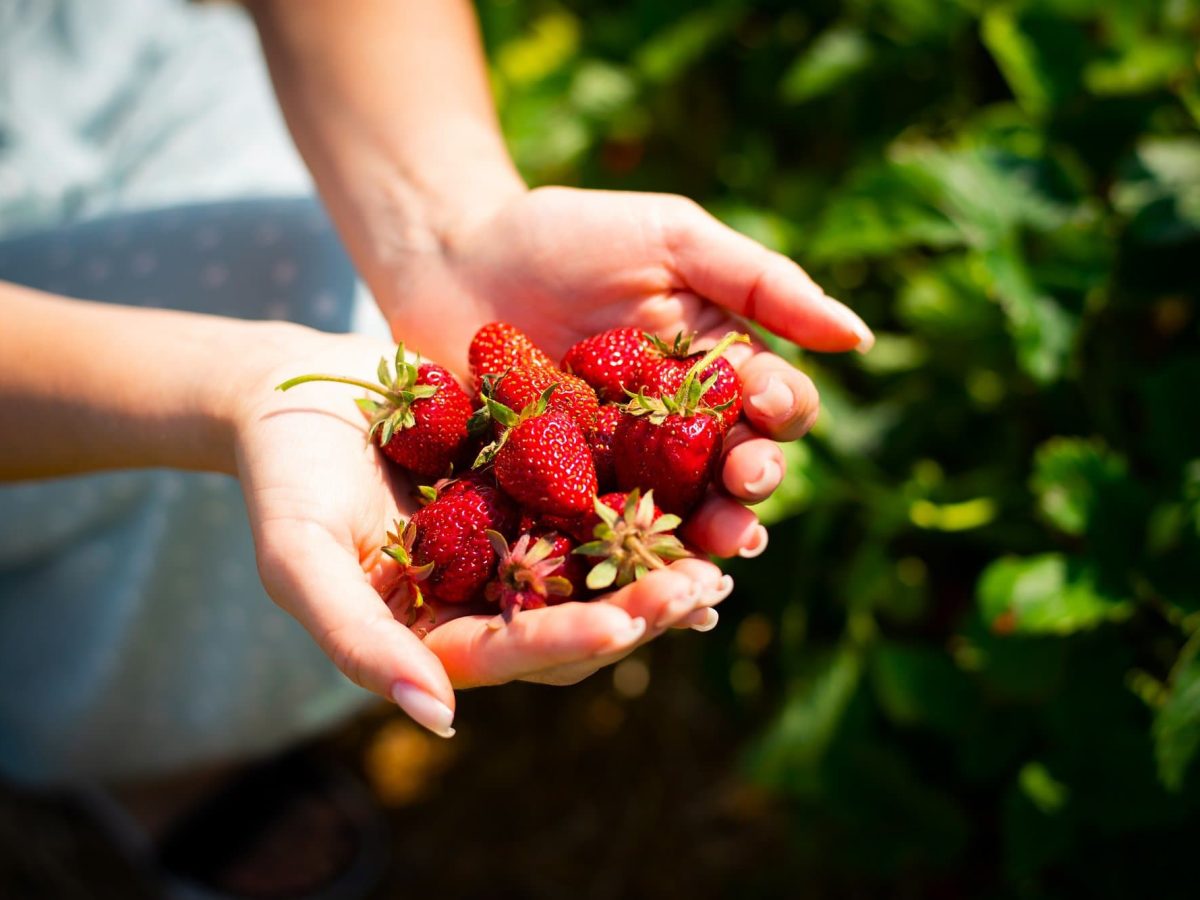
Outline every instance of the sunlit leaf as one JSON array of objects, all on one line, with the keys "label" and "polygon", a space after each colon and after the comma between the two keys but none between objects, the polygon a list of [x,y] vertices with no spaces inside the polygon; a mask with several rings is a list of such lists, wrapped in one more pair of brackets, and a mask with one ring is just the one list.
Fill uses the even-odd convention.
[{"label": "sunlit leaf", "polygon": [[1099,441],[1074,438],[1055,438],[1042,445],[1037,451],[1031,483],[1041,513],[1060,530],[1068,534],[1079,535],[1084,533],[1105,491],[1122,482],[1127,474],[1127,467],[1122,459],[1110,451]]},{"label": "sunlit leaf", "polygon": [[780,85],[781,96],[788,103],[799,103],[827,93],[868,66],[872,58],[870,45],[861,31],[850,27],[836,27],[820,35],[787,71]]},{"label": "sunlit leaf", "polygon": [[1066,634],[1095,627],[1106,622],[1123,620],[1131,614],[1131,605],[1128,601],[1107,596],[1097,588],[1094,575],[1083,566],[1070,562],[1061,554],[1046,554],[1038,556],[1021,558],[1010,557],[997,560],[986,569],[979,582],[978,595],[981,612],[998,633]]}]

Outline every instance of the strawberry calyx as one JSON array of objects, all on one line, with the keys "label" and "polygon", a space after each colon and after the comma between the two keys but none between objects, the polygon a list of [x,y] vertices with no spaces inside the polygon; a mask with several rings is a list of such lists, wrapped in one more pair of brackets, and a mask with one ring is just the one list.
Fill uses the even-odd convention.
[{"label": "strawberry calyx", "polygon": [[[700,414],[717,417],[733,403],[732,399],[716,405],[709,405],[702,402],[707,392],[720,379],[720,374],[716,373],[701,381],[702,373],[734,343],[749,343],[749,336],[735,332],[729,332],[689,368],[681,384],[674,394],[648,398],[643,387],[637,393],[626,391],[631,401],[623,408],[629,413],[636,416],[647,416],[655,424],[660,424],[670,415],[690,416]],[[677,344],[682,339],[677,335]],[[690,337],[686,341],[690,346]]]},{"label": "strawberry calyx", "polygon": [[571,551],[576,554],[599,559],[586,578],[587,587],[594,590],[602,590],[612,586],[622,587],[644,576],[648,571],[665,567],[665,560],[681,559],[692,555],[672,532],[681,524],[681,517],[671,514],[656,515],[652,489],[642,496],[637,488],[629,492],[623,511],[619,513],[597,499],[593,503],[600,520],[593,532],[594,540],[583,544]]},{"label": "strawberry calyx", "polygon": [[351,377],[321,373],[307,374],[290,379],[277,386],[276,390],[285,391],[300,384],[321,381],[341,383],[359,387],[384,397],[382,401],[371,398],[358,398],[355,402],[371,418],[367,437],[374,438],[378,433],[380,446],[386,446],[396,432],[416,425],[416,419],[411,407],[416,400],[432,397],[438,392],[439,386],[419,383],[419,354],[412,363],[406,358],[403,342],[397,346],[394,363],[390,366],[386,357],[381,358],[377,370],[378,384]]},{"label": "strawberry calyx", "polygon": [[690,334],[680,331],[675,336],[672,342],[668,343],[658,336],[644,332],[644,336],[657,354],[663,357],[682,359],[690,355],[690,345],[697,335],[696,331]]},{"label": "strawberry calyx", "polygon": [[537,399],[529,404],[518,413],[499,401],[495,400],[490,390],[485,389],[483,396],[483,406],[476,415],[486,412],[487,420],[494,420],[505,428],[497,439],[482,448],[472,465],[472,469],[478,469],[490,463],[505,443],[513,429],[522,422],[544,414],[548,408],[549,400],[558,386],[557,382],[548,386]]},{"label": "strawberry calyx", "polygon": [[528,533],[521,535],[511,547],[503,535],[494,530],[484,531],[499,559],[495,578],[485,588],[485,599],[499,604],[507,621],[515,611],[523,609],[531,594],[543,601],[538,605],[545,605],[545,599],[552,596],[569,597],[574,589],[570,580],[564,576],[551,574],[563,566],[566,560],[564,556],[551,556],[555,543],[545,536],[536,540]]},{"label": "strawberry calyx", "polygon": [[413,565],[412,553],[417,531],[417,525],[411,520],[406,524],[396,523],[394,531],[388,531],[386,535],[387,543],[381,549],[383,553],[397,562],[402,568],[399,584],[394,595],[404,602],[411,601],[413,610],[423,606],[424,600],[419,584],[430,576],[434,569],[434,563],[430,562],[420,566]]}]

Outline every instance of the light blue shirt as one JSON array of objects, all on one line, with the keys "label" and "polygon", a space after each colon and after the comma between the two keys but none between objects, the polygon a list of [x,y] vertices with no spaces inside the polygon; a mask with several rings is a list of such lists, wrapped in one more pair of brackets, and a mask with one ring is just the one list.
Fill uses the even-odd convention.
[{"label": "light blue shirt", "polygon": [[[318,205],[308,199],[310,182],[282,127],[253,33],[240,10],[225,6],[192,6],[167,0],[0,0],[0,277],[72,296],[256,318],[292,319],[325,329],[385,331]],[[142,470],[0,486],[0,771],[19,780],[51,782],[148,776],[206,762],[270,753],[354,714],[370,697],[338,673],[299,625],[270,603],[257,578],[246,515],[236,481],[219,475]]]}]

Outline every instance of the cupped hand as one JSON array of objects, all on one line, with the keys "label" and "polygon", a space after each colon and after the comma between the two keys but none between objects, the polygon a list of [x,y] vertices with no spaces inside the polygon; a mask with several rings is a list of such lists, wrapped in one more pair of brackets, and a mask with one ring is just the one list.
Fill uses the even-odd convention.
[{"label": "cupped hand", "polygon": [[339,384],[311,383],[280,393],[274,386],[294,376],[311,372],[333,372],[371,380],[380,356],[391,357],[392,347],[362,337],[321,335],[298,326],[279,326],[262,348],[264,360],[242,384],[235,424],[238,470],[252,525],[261,579],[272,598],[300,622],[345,675],[359,685],[398,703],[417,721],[442,735],[452,734],[454,688],[519,680],[569,684],[611,663],[672,626],[693,625],[704,631],[714,619],[708,609],[728,594],[731,584],[711,563],[685,559],[604,598],[607,602],[575,603],[519,613],[511,623],[497,629],[494,615],[462,615],[451,606],[433,610],[434,627],[414,633],[403,610],[392,611],[382,597],[392,562],[381,550],[387,530],[414,510],[411,484],[366,441],[366,423],[354,403],[355,390]]},{"label": "cupped hand", "polygon": [[[820,351],[868,350],[874,338],[862,320],[846,306],[826,295],[797,264],[716,221],[691,200],[672,195],[543,188],[516,191],[499,208],[466,218],[432,250],[406,255],[386,283],[372,285],[394,332],[465,372],[465,351],[474,330],[488,321],[505,320],[519,327],[556,359],[575,341],[610,327],[632,325],[668,338],[682,332],[700,332],[699,348],[750,320],[803,347]],[[786,361],[756,345],[736,345],[727,352],[744,383],[746,423],[738,425],[727,439],[720,491],[713,492],[691,521],[688,538],[716,555],[754,555],[764,549],[767,534],[744,504],[766,499],[782,480],[785,460],[775,441],[793,441],[809,431],[820,405],[813,382]]]}]

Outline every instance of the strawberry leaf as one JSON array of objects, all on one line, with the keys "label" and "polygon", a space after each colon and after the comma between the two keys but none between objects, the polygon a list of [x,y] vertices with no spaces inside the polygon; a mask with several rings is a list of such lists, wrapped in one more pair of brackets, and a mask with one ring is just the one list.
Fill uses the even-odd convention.
[{"label": "strawberry leaf", "polygon": [[593,590],[602,590],[611,586],[617,578],[618,564],[614,559],[605,559],[596,565],[589,573],[586,579],[587,586]]}]

